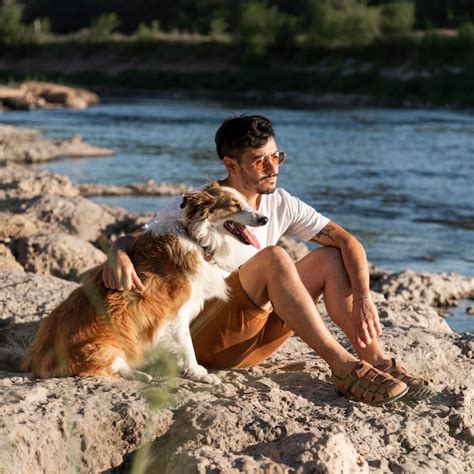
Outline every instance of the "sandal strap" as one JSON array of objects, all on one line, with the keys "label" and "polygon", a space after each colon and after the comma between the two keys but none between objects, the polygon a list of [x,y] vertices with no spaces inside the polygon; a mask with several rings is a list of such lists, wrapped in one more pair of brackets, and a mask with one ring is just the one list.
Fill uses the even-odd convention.
[{"label": "sandal strap", "polygon": [[366,362],[362,361],[350,373],[343,377],[338,377],[333,374],[333,381],[338,389],[344,393],[366,403],[379,403],[393,398],[397,396],[406,389],[405,384],[395,379],[389,375],[375,368]]},{"label": "sandal strap", "polygon": [[395,358],[391,358],[390,365],[386,365],[376,366],[377,369],[385,373],[390,375],[394,378],[403,382],[409,385],[425,386],[429,386],[429,382],[418,377],[412,375],[403,367],[397,362]]}]

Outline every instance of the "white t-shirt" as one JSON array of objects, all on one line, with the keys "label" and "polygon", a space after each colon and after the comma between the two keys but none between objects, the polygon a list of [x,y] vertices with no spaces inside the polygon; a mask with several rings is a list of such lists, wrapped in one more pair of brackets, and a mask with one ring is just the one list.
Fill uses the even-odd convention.
[{"label": "white t-shirt", "polygon": [[[312,207],[290,194],[282,188],[277,188],[273,194],[262,194],[258,211],[269,218],[268,223],[264,226],[248,228],[255,235],[262,249],[268,246],[275,245],[282,236],[298,237],[304,241],[309,241],[327,225],[330,220],[318,212]],[[229,259],[230,266],[235,270],[259,251],[251,245],[245,245],[236,240]],[[142,228],[146,229],[163,217],[161,213]],[[182,200],[162,211],[166,214],[174,211]]]}]

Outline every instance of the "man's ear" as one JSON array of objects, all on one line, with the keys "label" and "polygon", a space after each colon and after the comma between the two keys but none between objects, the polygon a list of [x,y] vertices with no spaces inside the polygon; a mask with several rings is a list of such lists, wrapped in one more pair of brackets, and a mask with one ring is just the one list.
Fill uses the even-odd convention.
[{"label": "man's ear", "polygon": [[235,160],[230,157],[224,155],[223,162],[226,169],[229,174],[235,174],[237,170],[237,164]]}]

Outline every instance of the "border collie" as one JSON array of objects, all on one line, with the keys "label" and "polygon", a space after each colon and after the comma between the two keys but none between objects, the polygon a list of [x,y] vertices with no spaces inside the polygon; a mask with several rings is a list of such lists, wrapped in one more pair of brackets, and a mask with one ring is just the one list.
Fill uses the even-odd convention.
[{"label": "border collie", "polygon": [[246,227],[266,225],[268,219],[249,206],[240,194],[232,188],[221,186],[214,182],[202,190],[185,195],[179,209],[173,214],[157,220],[138,239],[129,255],[145,287],[144,291],[118,291],[105,288],[102,282],[102,266],[93,270],[87,280],[43,320],[22,361],[22,369],[42,378],[70,376],[118,376],[150,382],[152,376],[134,369],[145,362],[146,353],[160,344],[182,354],[182,372],[192,380],[210,383],[219,383],[218,377],[207,372],[196,360],[189,329],[190,323],[200,312],[205,301],[212,298],[227,299],[227,288],[222,270],[226,268],[226,258],[229,254],[229,239],[237,239],[244,244],[259,247],[258,241]]}]

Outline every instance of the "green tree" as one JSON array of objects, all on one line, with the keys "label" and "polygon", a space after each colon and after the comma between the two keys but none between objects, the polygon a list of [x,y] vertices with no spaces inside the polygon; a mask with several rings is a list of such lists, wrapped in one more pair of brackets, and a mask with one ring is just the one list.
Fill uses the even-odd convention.
[{"label": "green tree", "polygon": [[136,37],[141,40],[149,40],[158,39],[160,32],[160,22],[156,19],[151,21],[150,25],[148,25],[144,22],[140,23],[135,34]]},{"label": "green tree", "polygon": [[464,42],[474,44],[474,23],[470,22],[466,22],[462,24],[461,24],[459,28],[458,29],[458,34],[460,39]]},{"label": "green tree", "polygon": [[103,14],[93,19],[90,26],[89,35],[90,39],[102,41],[107,39],[111,36],[114,31],[116,31],[120,24],[120,21],[116,13],[110,13],[106,14]]},{"label": "green tree", "polygon": [[0,42],[6,44],[11,44],[23,41],[29,36],[29,30],[22,22],[22,8],[16,5],[11,6],[6,6],[0,7]]},{"label": "green tree", "polygon": [[381,5],[380,10],[380,27],[382,34],[389,35],[407,33],[413,29],[415,22],[415,6],[413,2],[409,1],[399,1],[397,2],[389,3]]},{"label": "green tree", "polygon": [[276,46],[289,46],[295,42],[296,31],[296,19],[280,11],[276,5],[271,6],[265,2],[251,1],[243,5],[239,17],[239,22],[237,26],[236,38],[242,49],[244,56],[251,57],[261,57],[268,53],[270,48]]},{"label": "green tree", "polygon": [[378,7],[367,6],[364,1],[354,0],[309,0],[308,5],[308,21],[307,25],[308,37],[310,43],[328,46],[347,46],[365,44],[369,43],[380,34],[380,17]]}]

